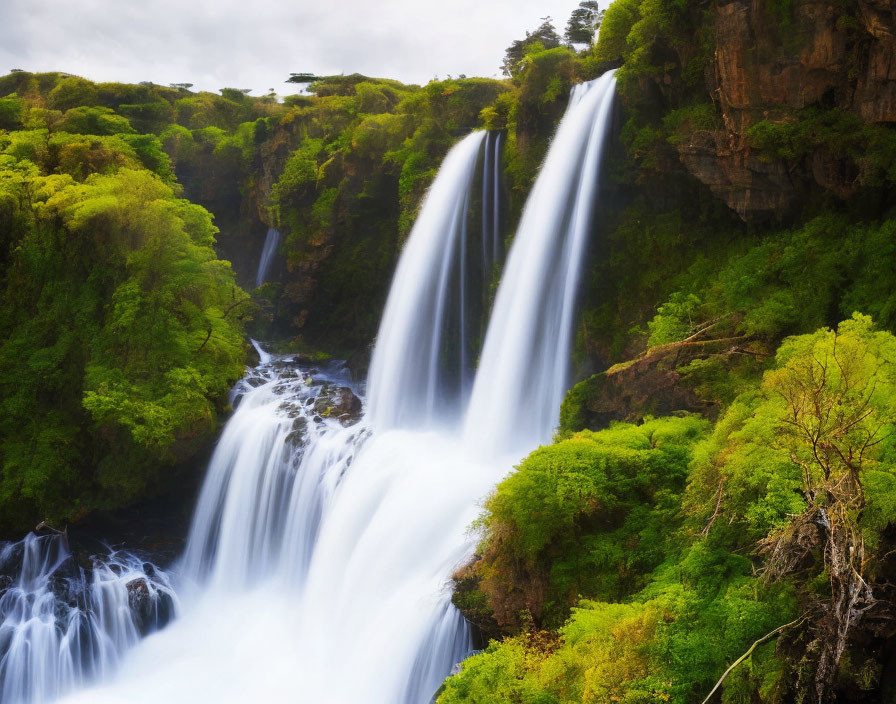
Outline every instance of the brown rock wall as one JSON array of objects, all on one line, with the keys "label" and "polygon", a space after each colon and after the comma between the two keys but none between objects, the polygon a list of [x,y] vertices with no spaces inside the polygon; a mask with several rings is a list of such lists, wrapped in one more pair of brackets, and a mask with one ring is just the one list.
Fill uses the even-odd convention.
[{"label": "brown rock wall", "polygon": [[746,136],[748,128],[760,121],[794,120],[796,111],[818,104],[853,111],[869,123],[896,123],[896,0],[857,0],[851,9],[831,0],[797,0],[788,17],[778,16],[770,0],[718,0],[713,11],[714,59],[707,73],[708,89],[721,114],[724,130],[695,132],[676,144],[680,161],[690,173],[707,186],[745,221],[762,221],[776,214],[785,214],[797,201],[795,196],[799,179],[812,183],[843,199],[854,193],[858,167],[837,156],[819,150],[799,168],[751,148]]}]

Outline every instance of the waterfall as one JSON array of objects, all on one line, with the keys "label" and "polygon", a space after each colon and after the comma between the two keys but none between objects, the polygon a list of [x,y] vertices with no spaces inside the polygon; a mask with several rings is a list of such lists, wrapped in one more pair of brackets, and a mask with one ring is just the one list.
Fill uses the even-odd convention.
[{"label": "waterfall", "polygon": [[[465,285],[466,232],[472,184],[485,132],[474,132],[455,146],[446,157],[428,193],[399,261],[384,311],[369,371],[369,420],[380,429],[406,424],[427,425],[456,407],[446,377],[444,351],[447,323],[453,318],[457,325],[456,376],[461,381],[467,373]],[[452,315],[450,300],[452,278],[457,282],[458,311]]]},{"label": "waterfall", "polygon": [[256,277],[255,286],[258,287],[265,283],[272,262],[280,243],[281,235],[277,229],[273,228],[269,228],[267,232],[259,262]]},{"label": "waterfall", "polygon": [[39,536],[32,533],[19,542],[0,544],[0,702],[7,704],[36,704],[50,701],[72,689],[111,673],[126,650],[133,646],[142,635],[166,624],[177,610],[177,600],[168,577],[162,570],[132,554],[120,551],[94,556],[89,576],[74,559],[62,534]]},{"label": "waterfall", "polygon": [[466,417],[465,440],[483,448],[524,450],[549,439],[559,417],[559,407],[568,384],[568,371],[575,300],[585,245],[593,220],[601,157],[611,122],[616,79],[611,71],[594,81],[576,86],[527,202],[499,286]]},{"label": "waterfall", "polygon": [[503,254],[503,244],[501,236],[501,172],[500,163],[503,132],[488,133],[485,147],[482,186],[482,239],[483,299],[487,300],[491,281],[495,265],[500,264]]},{"label": "waterfall", "polygon": [[[566,381],[575,296],[585,241],[591,225],[602,145],[607,132],[614,87],[610,74],[575,89],[526,208],[506,264],[474,378],[478,301],[502,255],[500,188],[501,133],[474,132],[451,149],[428,193],[397,266],[373,354],[366,401],[340,364],[314,366],[258,348],[260,363],[235,387],[231,400],[235,408],[212,457],[195,512],[186,551],[175,568],[180,599],[179,618],[132,648],[114,674],[65,700],[79,704],[306,701],[333,704],[426,704],[454,665],[471,650],[469,627],[451,603],[451,574],[471,556],[477,540],[468,528],[481,511],[481,500],[521,457],[550,436]],[[481,186],[481,219],[472,215]]]}]

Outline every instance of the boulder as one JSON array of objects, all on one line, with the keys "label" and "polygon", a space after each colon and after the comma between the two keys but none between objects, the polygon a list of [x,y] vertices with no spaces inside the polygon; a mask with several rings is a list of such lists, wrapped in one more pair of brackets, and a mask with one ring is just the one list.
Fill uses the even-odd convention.
[{"label": "boulder", "polygon": [[315,401],[314,409],[321,418],[337,418],[343,426],[349,426],[355,423],[360,419],[362,411],[362,401],[346,386],[325,386]]}]

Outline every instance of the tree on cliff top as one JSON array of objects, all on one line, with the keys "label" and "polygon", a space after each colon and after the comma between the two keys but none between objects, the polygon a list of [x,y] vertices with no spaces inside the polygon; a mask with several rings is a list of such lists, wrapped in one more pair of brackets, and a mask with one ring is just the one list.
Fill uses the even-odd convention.
[{"label": "tree on cliff top", "polygon": [[526,54],[538,45],[543,49],[555,48],[561,46],[561,37],[557,32],[551,17],[544,17],[540,26],[534,32],[527,32],[525,39],[516,40],[507,48],[502,65],[502,72],[509,77],[513,77],[519,73],[521,63]]},{"label": "tree on cliff top", "polygon": [[564,37],[569,44],[581,44],[589,46],[593,43],[595,35],[602,21],[604,12],[599,9],[599,4],[594,0],[582,0],[579,5],[571,14],[565,30]]}]

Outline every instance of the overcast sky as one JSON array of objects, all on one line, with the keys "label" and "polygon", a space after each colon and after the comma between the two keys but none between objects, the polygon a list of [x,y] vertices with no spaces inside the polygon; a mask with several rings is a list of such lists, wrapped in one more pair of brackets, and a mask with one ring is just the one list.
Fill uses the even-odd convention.
[{"label": "overcast sky", "polygon": [[5,0],[0,0],[0,75],[14,68],[36,71],[60,70],[100,81],[173,83],[190,82],[198,89],[216,91],[222,87],[251,88],[256,96],[272,87],[281,95],[296,91],[284,81],[291,72],[312,72],[320,75],[357,72],[416,83],[458,74],[497,76],[505,47],[540,23],[540,18],[550,14],[561,33],[578,0]]}]

